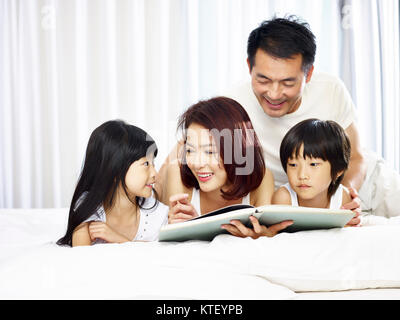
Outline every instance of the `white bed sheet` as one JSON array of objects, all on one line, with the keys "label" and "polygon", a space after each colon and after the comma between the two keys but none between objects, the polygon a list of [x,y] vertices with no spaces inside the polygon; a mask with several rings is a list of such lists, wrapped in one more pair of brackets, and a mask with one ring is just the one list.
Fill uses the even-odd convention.
[{"label": "white bed sheet", "polygon": [[297,293],[295,299],[298,300],[400,300],[400,289],[392,288],[383,288],[379,289],[374,289],[352,290],[343,291],[321,292],[307,292]]},{"label": "white bed sheet", "polygon": [[400,288],[400,230],[399,219],[365,219],[365,227],[301,232],[292,234],[282,233],[273,238],[242,239],[226,235],[217,236],[212,242],[192,241],[181,243],[143,243],[103,244],[90,247],[67,248],[58,246],[54,243],[65,231],[68,209],[1,209],[0,214],[0,299],[304,299],[334,299],[338,296],[350,296],[354,299],[375,295],[378,299],[383,294],[398,300],[400,291],[387,288]]}]

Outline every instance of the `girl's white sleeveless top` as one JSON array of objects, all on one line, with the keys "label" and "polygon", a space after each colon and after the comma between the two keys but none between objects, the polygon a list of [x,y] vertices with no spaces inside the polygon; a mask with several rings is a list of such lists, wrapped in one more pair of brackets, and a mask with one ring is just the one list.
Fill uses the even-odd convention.
[{"label": "girl's white sleeveless top", "polygon": [[[145,209],[153,206],[156,200],[152,197],[146,199],[143,205],[144,209],[140,209],[140,217],[138,229],[136,235],[132,241],[157,241],[159,233],[160,228],[168,223],[168,215],[169,207],[160,202],[152,209]],[[83,222],[99,221],[102,222],[106,222],[106,213],[102,205],[94,213],[87,219]],[[107,242],[101,239],[96,239],[92,244],[104,243]],[[82,199],[78,199],[78,206],[80,201]]]}]

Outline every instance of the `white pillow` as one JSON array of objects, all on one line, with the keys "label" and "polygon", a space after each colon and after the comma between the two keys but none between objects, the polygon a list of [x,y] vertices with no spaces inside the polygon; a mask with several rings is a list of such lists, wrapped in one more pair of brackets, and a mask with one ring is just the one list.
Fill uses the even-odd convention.
[{"label": "white pillow", "polygon": [[[274,283],[285,286],[295,292],[312,291],[331,291],[356,289],[392,287],[400,287],[400,225],[384,225],[382,226],[358,227],[351,227],[339,229],[308,231],[293,233],[282,233],[272,238],[261,238],[254,240],[250,238],[242,239],[224,235],[216,237],[212,244],[220,249],[224,247],[227,255],[235,256],[235,259],[230,259],[229,263],[237,269],[250,274],[262,276]],[[228,263],[227,258],[224,263]]]}]

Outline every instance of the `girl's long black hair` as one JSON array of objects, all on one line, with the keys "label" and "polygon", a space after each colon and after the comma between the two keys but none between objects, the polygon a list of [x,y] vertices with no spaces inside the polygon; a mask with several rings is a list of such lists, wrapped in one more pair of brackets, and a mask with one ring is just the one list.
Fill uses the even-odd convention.
[{"label": "girl's long black hair", "polygon": [[[66,234],[56,242],[60,245],[67,245],[72,246],[72,234],[76,227],[95,213],[98,208],[103,205],[110,208],[113,206],[114,199],[118,186],[121,185],[129,199],[125,179],[126,174],[131,164],[143,157],[148,156],[156,156],[158,151],[155,142],[144,130],[120,120],[113,120],[104,123],[95,129],[91,135],[87,146],[84,164],[70,205],[68,223]],[[133,200],[141,209],[145,201],[145,198],[137,197]],[[158,197],[154,189],[153,191],[157,201]],[[153,207],[159,202],[156,201]]]}]

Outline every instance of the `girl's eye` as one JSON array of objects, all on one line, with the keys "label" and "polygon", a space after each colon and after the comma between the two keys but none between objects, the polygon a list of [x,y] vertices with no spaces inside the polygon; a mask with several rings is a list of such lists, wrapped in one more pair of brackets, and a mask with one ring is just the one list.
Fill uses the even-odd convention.
[{"label": "girl's eye", "polygon": [[193,150],[190,149],[186,149],[186,153],[188,154],[193,153]]},{"label": "girl's eye", "polygon": [[288,166],[292,167],[296,167],[297,165],[294,163],[288,163]]},{"label": "girl's eye", "polygon": [[204,151],[207,153],[205,154],[212,155],[217,153],[214,151]]},{"label": "girl's eye", "polygon": [[315,167],[319,165],[319,163],[316,163],[314,162],[310,164],[311,166]]}]

